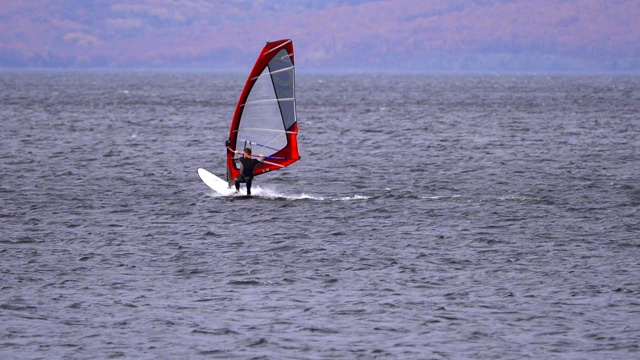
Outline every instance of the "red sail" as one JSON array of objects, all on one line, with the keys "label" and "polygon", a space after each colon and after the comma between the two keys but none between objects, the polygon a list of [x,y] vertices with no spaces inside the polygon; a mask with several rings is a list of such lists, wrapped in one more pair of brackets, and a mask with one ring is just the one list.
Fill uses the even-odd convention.
[{"label": "red sail", "polygon": [[[300,159],[297,142],[298,127],[296,115],[295,92],[295,75],[293,45],[291,40],[286,39],[267,43],[261,52],[247,80],[238,102],[231,125],[229,136],[229,150],[243,151],[246,147],[251,148],[254,156],[261,154],[265,156],[264,163],[257,166],[253,175],[257,175],[270,171],[280,169],[289,165]],[[227,179],[230,183],[240,172],[239,165],[233,152],[227,151]]]}]

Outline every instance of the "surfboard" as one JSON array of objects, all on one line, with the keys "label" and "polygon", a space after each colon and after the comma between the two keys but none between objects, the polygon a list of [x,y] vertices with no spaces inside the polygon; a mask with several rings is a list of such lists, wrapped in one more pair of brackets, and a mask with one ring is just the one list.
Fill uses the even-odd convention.
[{"label": "surfboard", "polygon": [[235,193],[235,188],[229,187],[228,182],[220,178],[215,175],[204,169],[198,169],[198,173],[203,182],[212,189],[219,194],[224,195],[222,196],[227,196],[231,195]]}]

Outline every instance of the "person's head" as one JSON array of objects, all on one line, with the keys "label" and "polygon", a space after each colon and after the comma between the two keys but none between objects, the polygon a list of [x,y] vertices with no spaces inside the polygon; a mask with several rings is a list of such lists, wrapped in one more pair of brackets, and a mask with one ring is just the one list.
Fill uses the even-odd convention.
[{"label": "person's head", "polygon": [[252,152],[251,148],[245,148],[244,151],[244,156],[250,158],[252,153]]}]

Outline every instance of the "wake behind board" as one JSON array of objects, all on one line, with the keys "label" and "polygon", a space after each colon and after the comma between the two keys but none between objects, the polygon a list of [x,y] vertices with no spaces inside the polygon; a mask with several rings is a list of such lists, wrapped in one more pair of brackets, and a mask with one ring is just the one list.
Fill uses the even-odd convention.
[{"label": "wake behind board", "polygon": [[235,189],[228,186],[228,183],[222,179],[204,169],[198,169],[198,173],[203,182],[212,189],[219,194],[224,195],[222,196],[227,196],[231,195],[235,193]]}]

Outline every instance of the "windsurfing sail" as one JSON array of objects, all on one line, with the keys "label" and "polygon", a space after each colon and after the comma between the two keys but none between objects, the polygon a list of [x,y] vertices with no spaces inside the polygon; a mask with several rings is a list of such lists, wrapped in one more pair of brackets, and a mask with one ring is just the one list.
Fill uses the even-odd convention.
[{"label": "windsurfing sail", "polygon": [[230,128],[227,155],[227,180],[230,184],[237,177],[241,170],[234,154],[231,150],[242,151],[246,148],[251,148],[253,156],[260,154],[265,156],[264,162],[255,167],[254,175],[280,169],[290,165],[300,159],[297,141],[298,128],[296,114],[295,87],[295,74],[293,44],[291,40],[285,39],[267,43],[258,57],[241,93]]}]

